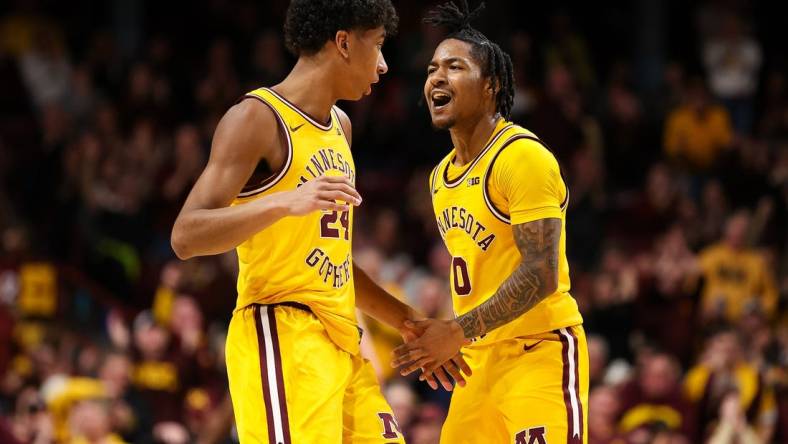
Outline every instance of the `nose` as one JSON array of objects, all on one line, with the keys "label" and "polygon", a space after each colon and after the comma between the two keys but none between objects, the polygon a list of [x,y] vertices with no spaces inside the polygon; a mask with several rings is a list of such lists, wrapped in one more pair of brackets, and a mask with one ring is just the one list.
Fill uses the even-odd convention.
[{"label": "nose", "polygon": [[438,68],[433,72],[428,75],[428,83],[434,87],[438,87],[446,84],[447,83],[444,70],[442,68]]},{"label": "nose", "polygon": [[378,59],[377,70],[379,75],[383,75],[384,74],[388,71],[388,67],[383,55],[381,53]]}]

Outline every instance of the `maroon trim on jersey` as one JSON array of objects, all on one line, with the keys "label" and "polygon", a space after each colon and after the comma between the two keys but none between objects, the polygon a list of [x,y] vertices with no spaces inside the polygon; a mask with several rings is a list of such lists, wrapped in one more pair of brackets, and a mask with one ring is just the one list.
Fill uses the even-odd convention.
[{"label": "maroon trim on jersey", "polygon": [[449,180],[448,173],[449,166],[453,159],[449,158],[443,172],[443,179],[444,185],[448,188],[453,188],[460,184],[471,170],[494,144],[506,131],[515,125],[510,123],[499,130],[491,139],[487,144],[468,165],[462,173],[454,180]]},{"label": "maroon trim on jersey", "polygon": [[264,402],[265,404],[268,439],[271,443],[276,443],[274,425],[274,421],[268,377],[267,368],[268,369],[264,333],[261,321],[260,305],[254,305],[253,310],[257,335],[258,345],[259,361]]},{"label": "maroon trim on jersey", "polygon": [[430,195],[433,200],[436,193],[436,183],[438,175],[438,172],[440,168],[442,162],[437,165],[433,169],[430,176],[431,180],[430,181]]},{"label": "maroon trim on jersey", "polygon": [[284,436],[284,444],[290,444],[291,440],[289,426],[289,422],[284,383],[281,355],[278,336],[276,319],[275,318],[274,307],[269,307],[267,311],[269,322],[273,347],[274,360],[276,375],[276,381],[279,396],[278,399],[281,415],[282,425]]},{"label": "maroon trim on jersey", "polygon": [[[562,376],[562,386],[563,396],[567,414],[567,444],[583,444],[583,413],[579,387],[578,348],[578,343],[577,338],[571,327],[566,327],[555,331],[559,336],[562,343],[562,359],[563,363]],[[574,393],[577,406],[577,411],[574,410],[572,404],[572,390]],[[575,430],[574,420],[577,414],[578,430]],[[573,373],[574,381],[570,385],[570,371]],[[570,340],[573,346],[573,353],[570,354]],[[573,370],[569,369],[574,366]]]},{"label": "maroon trim on jersey", "polygon": [[351,146],[351,142],[348,138],[339,115],[339,109],[337,106],[333,106],[331,111],[336,119],[337,125],[338,135],[341,134],[345,139],[348,145],[348,148],[352,150]]},{"label": "maroon trim on jersey", "polygon": [[247,184],[238,195],[239,198],[247,198],[261,193],[269,189],[279,182],[284,177],[291,167],[294,155],[293,145],[290,133],[284,120],[275,107],[261,97],[251,94],[247,94],[241,100],[248,98],[255,99],[269,107],[273,112],[281,126],[285,135],[287,143],[287,156],[285,162],[279,170],[272,173],[272,174],[257,185],[251,185]]},{"label": "maroon trim on jersey", "polygon": [[[484,200],[488,208],[496,218],[507,224],[511,224],[511,216],[495,206],[488,194],[489,182],[494,163],[503,150],[514,142],[521,139],[526,139],[534,141],[545,147],[549,152],[549,147],[541,140],[533,136],[523,134],[519,134],[513,136],[505,141],[501,147],[492,159],[485,174],[483,193]],[[565,210],[568,203],[569,195],[569,190],[559,165],[559,170],[566,189],[566,194],[564,199],[559,206],[561,211]]]},{"label": "maroon trim on jersey", "polygon": [[294,104],[270,88],[262,88],[269,92],[277,98],[284,104],[300,115],[306,120],[314,126],[319,129],[323,131],[327,131],[333,129],[333,120],[329,115],[329,122],[326,124],[322,124],[305,112],[303,111]]},{"label": "maroon trim on jersey", "polygon": [[579,357],[579,341],[572,327],[567,327],[566,329],[574,341],[575,381],[574,389],[577,397],[579,426],[579,443],[583,443],[584,418],[583,407],[581,398],[580,383],[580,375],[579,368],[580,364]]}]

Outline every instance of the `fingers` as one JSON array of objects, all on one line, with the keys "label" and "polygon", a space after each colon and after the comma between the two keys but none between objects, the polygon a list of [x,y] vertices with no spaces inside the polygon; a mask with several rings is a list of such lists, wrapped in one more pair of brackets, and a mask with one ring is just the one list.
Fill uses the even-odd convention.
[{"label": "fingers", "polygon": [[419,378],[420,380],[424,380],[430,387],[432,389],[436,391],[438,387],[438,383],[435,379],[435,377],[433,373],[422,373],[422,374]]},{"label": "fingers", "polygon": [[340,212],[349,211],[350,206],[346,204],[340,204],[333,200],[318,200],[318,210],[330,210]]},{"label": "fingers", "polygon": [[453,379],[457,384],[461,386],[465,386],[466,382],[464,377],[461,373],[459,368],[452,359],[443,364],[442,369],[449,373]]},{"label": "fingers", "polygon": [[402,376],[406,376],[420,369],[428,369],[433,370],[431,365],[434,361],[430,358],[423,358],[405,366],[400,369],[400,373]]},{"label": "fingers", "polygon": [[472,371],[470,367],[465,360],[461,352],[457,354],[450,360],[456,365],[457,365],[464,375],[468,376],[472,376]]},{"label": "fingers", "polygon": [[330,176],[322,175],[309,182],[309,187],[317,199],[320,209],[342,210],[347,210],[347,205],[343,208],[335,207],[330,205],[325,201],[341,201],[358,206],[362,202],[362,198],[350,180],[344,176]]},{"label": "fingers", "polygon": [[322,175],[318,177],[317,176],[316,180],[329,183],[344,183],[350,186],[353,186],[353,183],[345,176],[334,176]]},{"label": "fingers", "polygon": [[428,326],[432,320],[428,319],[414,320],[409,319],[404,321],[404,325],[409,328],[413,329],[422,330]]},{"label": "fingers", "polygon": [[338,201],[347,202],[357,206],[361,203],[360,199],[346,192],[339,190],[330,190],[326,191],[321,191],[317,193],[317,196],[320,201]]},{"label": "fingers", "polygon": [[411,362],[425,357],[426,353],[415,344],[416,341],[404,344],[396,348],[392,353],[395,356],[391,363],[391,367],[398,367]]},{"label": "fingers", "polygon": [[443,388],[447,391],[453,391],[453,385],[451,381],[444,370],[445,364],[444,367],[440,367],[436,369],[436,371],[432,373],[440,382]]}]

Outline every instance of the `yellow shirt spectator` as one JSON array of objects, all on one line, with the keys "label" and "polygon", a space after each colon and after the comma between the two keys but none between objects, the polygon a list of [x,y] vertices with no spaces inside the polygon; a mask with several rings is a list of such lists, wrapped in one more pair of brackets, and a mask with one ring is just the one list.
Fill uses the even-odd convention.
[{"label": "yellow shirt spectator", "polygon": [[705,282],[702,291],[702,310],[708,314],[720,314],[730,321],[736,321],[749,307],[758,306],[769,319],[775,314],[778,297],[774,279],[761,255],[747,248],[735,249],[723,242],[708,247],[700,253],[699,263]]},{"label": "yellow shirt spectator", "polygon": [[709,168],[718,157],[720,152],[727,148],[731,144],[733,134],[729,115],[725,109],[719,106],[711,105],[700,111],[688,105],[684,105],[671,112],[667,120],[664,139],[664,149],[669,158],[700,170]]}]

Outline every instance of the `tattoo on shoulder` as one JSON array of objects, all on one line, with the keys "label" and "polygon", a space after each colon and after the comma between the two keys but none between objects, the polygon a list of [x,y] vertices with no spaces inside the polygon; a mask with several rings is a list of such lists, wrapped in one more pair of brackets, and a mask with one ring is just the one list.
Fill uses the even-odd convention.
[{"label": "tattoo on shoulder", "polygon": [[459,317],[457,321],[463,329],[466,338],[474,338],[515,319],[532,308],[553,292],[557,281],[558,253],[562,224],[561,219],[549,218],[512,226],[514,239],[522,256],[521,264],[502,284],[493,296],[471,311]]}]

